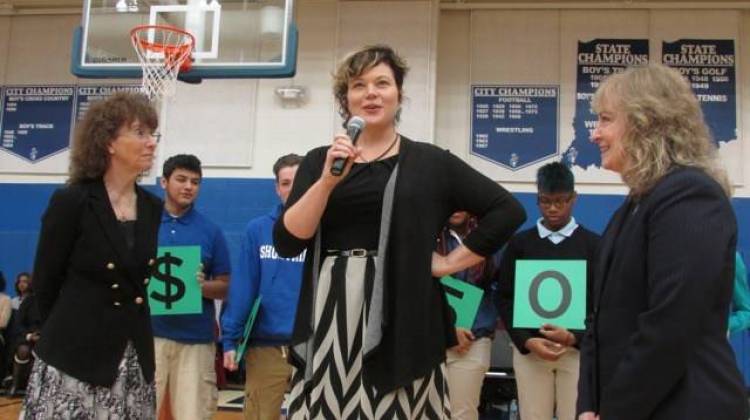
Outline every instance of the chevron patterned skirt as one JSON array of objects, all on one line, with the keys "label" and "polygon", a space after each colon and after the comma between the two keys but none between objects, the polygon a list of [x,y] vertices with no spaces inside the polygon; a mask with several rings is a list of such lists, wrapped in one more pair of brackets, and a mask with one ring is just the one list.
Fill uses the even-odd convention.
[{"label": "chevron patterned skirt", "polygon": [[329,256],[324,260],[319,278],[314,307],[313,360],[306,361],[313,364],[312,378],[306,381],[304,370],[295,370],[292,376],[288,420],[328,419],[420,419],[451,419],[445,364],[437,365],[429,375],[415,380],[405,387],[380,395],[373,389],[364,385],[362,376],[363,342],[367,326],[367,311],[371,296],[375,266],[373,257],[355,257]]}]

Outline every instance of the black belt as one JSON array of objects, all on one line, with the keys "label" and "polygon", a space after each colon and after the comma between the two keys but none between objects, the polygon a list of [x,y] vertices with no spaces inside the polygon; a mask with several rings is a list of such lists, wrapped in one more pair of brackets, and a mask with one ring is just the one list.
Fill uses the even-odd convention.
[{"label": "black belt", "polygon": [[329,256],[355,257],[360,257],[377,256],[377,250],[367,250],[360,248],[355,249],[347,250],[326,250],[326,255]]}]

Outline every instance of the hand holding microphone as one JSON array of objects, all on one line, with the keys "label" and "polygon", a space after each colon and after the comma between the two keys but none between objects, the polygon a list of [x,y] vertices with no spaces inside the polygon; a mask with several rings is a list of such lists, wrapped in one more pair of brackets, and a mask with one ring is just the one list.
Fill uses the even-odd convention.
[{"label": "hand holding microphone", "polygon": [[[347,131],[347,135],[351,140],[353,145],[356,145],[357,140],[366,125],[365,120],[358,116],[353,116],[348,122],[346,127]],[[333,161],[330,172],[333,176],[341,176],[342,173],[347,162],[347,158],[337,158]]]}]

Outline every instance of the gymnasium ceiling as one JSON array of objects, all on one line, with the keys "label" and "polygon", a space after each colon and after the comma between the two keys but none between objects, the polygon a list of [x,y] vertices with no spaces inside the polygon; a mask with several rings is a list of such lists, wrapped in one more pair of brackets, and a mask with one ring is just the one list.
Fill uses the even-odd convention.
[{"label": "gymnasium ceiling", "polygon": [[[698,4],[709,5],[713,3],[721,3],[725,6],[735,3],[747,7],[750,2],[746,0],[724,0],[718,1],[692,0],[569,0],[440,0],[441,3],[450,4],[506,4],[511,3],[515,5],[544,3],[549,5],[558,4],[572,4],[583,5],[590,3],[612,7],[620,5],[624,7],[630,7],[638,5],[661,5]],[[15,12],[21,13],[28,12],[32,13],[45,10],[82,8],[83,0],[0,0],[0,14],[11,14]],[[260,1],[262,0],[222,0],[226,2]],[[369,1],[367,0],[339,0],[343,1]],[[414,0],[394,0],[398,1],[416,1]],[[307,0],[296,0],[301,3]],[[147,4],[148,0],[141,0]]]}]

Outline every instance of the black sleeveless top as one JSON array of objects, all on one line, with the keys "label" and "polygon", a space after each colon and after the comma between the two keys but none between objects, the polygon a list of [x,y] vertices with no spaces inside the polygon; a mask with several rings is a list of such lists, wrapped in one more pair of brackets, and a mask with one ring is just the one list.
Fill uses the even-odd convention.
[{"label": "black sleeveless top", "polygon": [[359,248],[370,250],[377,250],[379,235],[384,190],[388,180],[398,161],[398,154],[385,159],[367,163],[355,163],[346,178],[339,183],[333,191],[321,220],[322,232],[322,249],[345,250]]}]

